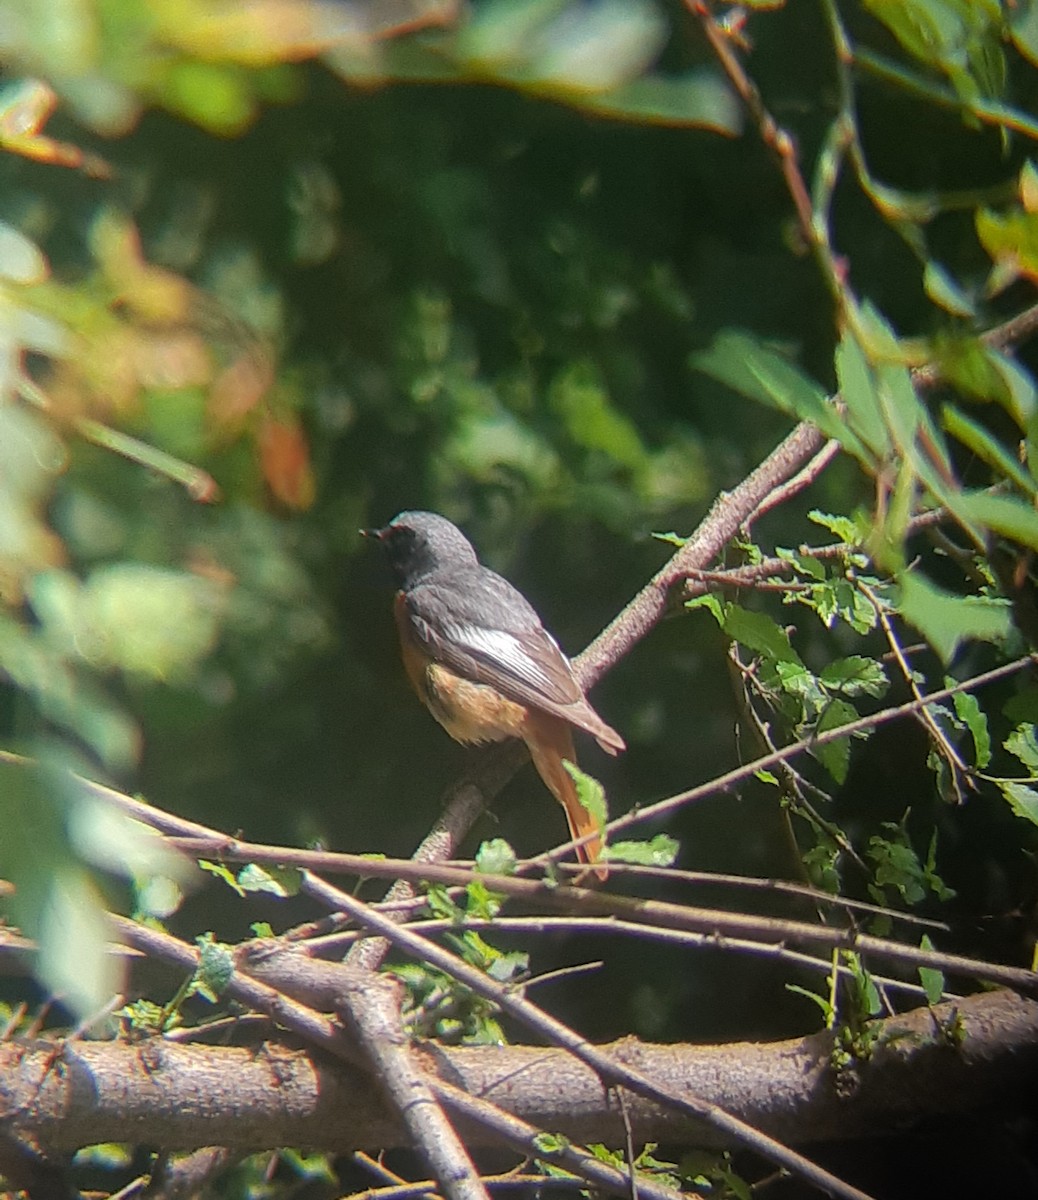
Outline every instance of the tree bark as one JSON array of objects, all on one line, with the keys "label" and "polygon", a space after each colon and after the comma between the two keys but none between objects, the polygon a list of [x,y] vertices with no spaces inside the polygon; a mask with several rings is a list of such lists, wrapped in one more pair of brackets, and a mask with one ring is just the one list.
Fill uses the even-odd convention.
[{"label": "tree bark", "polygon": [[[105,1141],[142,1142],[177,1150],[217,1144],[237,1150],[300,1145],[336,1151],[381,1149],[407,1143],[406,1135],[362,1070],[331,1062],[321,1055],[270,1043],[250,1049],[174,1043],[156,1038],[137,1042],[0,1043],[0,1120],[10,1132],[50,1152]],[[1038,1080],[1038,1001],[996,991],[877,1022],[879,1036],[870,1058],[838,1073],[829,1065],[833,1038],[826,1032],[780,1043],[734,1043],[721,1046],[649,1045],[626,1038],[605,1049],[679,1094],[687,1088],[766,1133],[792,1145],[868,1136],[903,1130],[922,1117],[972,1110],[1004,1098]],[[520,1046],[449,1048],[427,1045],[417,1048],[430,1072],[541,1127],[576,1140],[622,1144],[625,1136],[619,1107],[592,1072],[563,1051]],[[717,1145],[717,1135],[660,1106],[628,1094],[626,1100],[635,1140]],[[487,1139],[483,1130],[462,1128],[470,1145]],[[962,1017],[962,1041],[949,1035],[956,1012]]]}]

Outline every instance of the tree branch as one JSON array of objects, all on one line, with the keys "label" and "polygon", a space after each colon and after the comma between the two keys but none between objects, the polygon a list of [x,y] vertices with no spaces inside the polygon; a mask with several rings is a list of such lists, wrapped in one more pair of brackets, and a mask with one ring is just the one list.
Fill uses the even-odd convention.
[{"label": "tree branch", "polygon": [[[332,1151],[407,1145],[406,1130],[374,1092],[367,1075],[323,1055],[270,1043],[248,1049],[175,1044],[152,1038],[139,1043],[66,1042],[56,1067],[54,1043],[14,1041],[0,1044],[0,1114],[11,1133],[45,1147],[48,1153],[100,1142],[128,1140],[177,1148],[219,1143],[234,1150],[253,1150],[287,1144],[313,1146]],[[769,1044],[651,1046],[627,1038],[602,1050],[675,1091],[694,1090],[776,1138],[802,1144],[896,1132],[929,1115],[973,1111],[1031,1085],[1038,1069],[1038,1002],[996,991],[875,1023],[878,1039],[872,1058],[838,1074],[829,1064],[834,1039],[827,1033]],[[449,1103],[455,1090],[492,1101],[517,1120],[579,1140],[623,1141],[622,1117],[596,1073],[561,1050],[530,1047],[427,1047],[418,1051],[429,1077],[450,1086],[439,1094]],[[626,1101],[636,1141],[666,1141],[731,1147],[732,1139],[669,1107],[629,1092]],[[470,1146],[494,1143],[500,1135],[466,1119],[463,1132]],[[957,1044],[944,1035],[958,1015],[965,1034]]]}]

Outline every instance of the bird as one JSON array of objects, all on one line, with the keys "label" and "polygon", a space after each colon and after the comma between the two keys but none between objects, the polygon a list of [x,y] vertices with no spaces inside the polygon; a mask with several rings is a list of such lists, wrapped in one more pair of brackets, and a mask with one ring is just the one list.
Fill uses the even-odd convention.
[{"label": "bird", "polygon": [[394,609],[404,668],[416,693],[442,727],[459,743],[474,744],[519,737],[525,742],[539,776],[563,808],[580,860],[591,865],[600,880],[608,876],[600,861],[604,847],[597,821],[579,800],[575,782],[563,764],[576,762],[572,731],[575,727],[592,735],[606,752],[615,755],[626,748],[623,737],[600,717],[588,701],[570,663],[527,599],[505,578],[480,563],[475,548],[456,525],[437,513],[405,510],[382,528],[360,531],[383,546],[398,589]]}]

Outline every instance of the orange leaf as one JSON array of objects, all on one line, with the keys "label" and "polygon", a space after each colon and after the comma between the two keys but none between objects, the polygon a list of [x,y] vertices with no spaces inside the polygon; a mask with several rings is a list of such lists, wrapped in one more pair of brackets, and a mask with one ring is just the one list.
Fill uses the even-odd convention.
[{"label": "orange leaf", "polygon": [[298,422],[268,417],[262,423],[259,433],[259,446],[264,479],[276,498],[288,507],[303,511],[310,507],[315,497],[315,483],[309,456],[309,447],[304,433]]}]

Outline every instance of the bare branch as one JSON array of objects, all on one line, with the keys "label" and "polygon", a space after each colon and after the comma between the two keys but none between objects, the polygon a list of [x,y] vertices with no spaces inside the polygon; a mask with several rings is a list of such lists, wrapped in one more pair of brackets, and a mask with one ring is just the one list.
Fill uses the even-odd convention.
[{"label": "bare branch", "polygon": [[[173,1045],[156,1038],[137,1043],[80,1041],[66,1045],[54,1070],[54,1043],[16,1041],[0,1045],[0,1106],[7,1128],[55,1152],[100,1142],[129,1139],[176,1148],[219,1142],[239,1152],[281,1145],[309,1145],[333,1151],[405,1145],[407,1133],[375,1093],[367,1076],[321,1055],[272,1044],[243,1048]],[[768,1044],[648,1046],[630,1038],[600,1049],[677,1091],[692,1089],[777,1138],[800,1144],[896,1132],[925,1116],[972,1111],[1032,1085],[1038,1067],[1038,1003],[1000,991],[879,1021],[873,1056],[841,1076],[829,1064],[834,1039],[828,1033]],[[445,1104],[460,1093],[459,1110],[471,1118],[491,1100],[522,1126],[552,1129],[575,1141],[622,1142],[621,1116],[597,1074],[561,1050],[531,1047],[428,1047],[420,1054]],[[732,1142],[671,1108],[628,1092],[626,1098],[635,1140],[719,1146]],[[503,1134],[466,1118],[463,1131],[469,1145],[488,1145]],[[623,1194],[622,1172],[594,1182]],[[956,1044],[944,1036],[958,1016],[963,1036]],[[654,1195],[642,1180],[642,1197]]]}]

